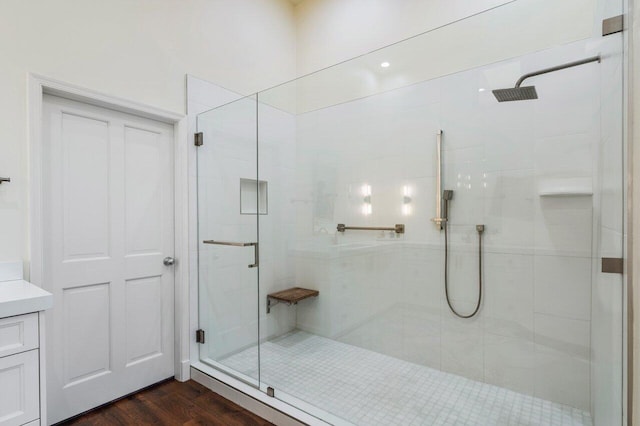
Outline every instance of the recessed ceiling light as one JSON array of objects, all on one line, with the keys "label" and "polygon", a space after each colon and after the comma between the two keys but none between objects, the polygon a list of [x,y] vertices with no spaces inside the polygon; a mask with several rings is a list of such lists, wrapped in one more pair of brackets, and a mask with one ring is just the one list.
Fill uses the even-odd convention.
[{"label": "recessed ceiling light", "polygon": [[478,90],[479,92],[483,92],[487,90],[484,88],[479,88]]},{"label": "recessed ceiling light", "polygon": [[390,63],[385,61],[386,62],[383,62],[379,65],[383,68],[386,68],[390,66]]}]

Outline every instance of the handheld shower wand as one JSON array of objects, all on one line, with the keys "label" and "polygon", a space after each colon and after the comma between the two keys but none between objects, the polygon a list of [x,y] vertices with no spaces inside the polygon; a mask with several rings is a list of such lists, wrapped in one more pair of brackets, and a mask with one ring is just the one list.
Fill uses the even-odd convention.
[{"label": "handheld shower wand", "polygon": [[449,294],[448,255],[449,249],[448,244],[449,212],[450,202],[453,198],[454,190],[442,190],[442,139],[443,131],[441,130],[436,133],[436,155],[437,159],[436,168],[436,189],[435,193],[436,197],[436,216],[432,220],[436,225],[439,230],[444,230],[445,243],[444,276],[445,293],[448,306],[455,315],[461,318],[470,318],[474,316],[478,313],[481,306],[483,285],[482,280],[482,236],[485,228],[484,225],[476,225],[476,230],[478,234],[478,252],[479,256],[478,275],[478,282],[479,292],[476,306],[473,312],[468,315],[463,315],[456,311],[451,302]]},{"label": "handheld shower wand", "polygon": [[453,197],[453,190],[444,190],[443,193],[442,198],[443,202],[442,211],[442,215],[441,219],[445,222],[448,221],[449,203],[449,201],[451,201]]}]

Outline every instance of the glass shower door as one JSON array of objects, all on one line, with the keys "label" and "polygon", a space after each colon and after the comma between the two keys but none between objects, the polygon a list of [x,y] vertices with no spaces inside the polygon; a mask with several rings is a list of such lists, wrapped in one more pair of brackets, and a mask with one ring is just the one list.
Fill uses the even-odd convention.
[{"label": "glass shower door", "polygon": [[247,97],[197,115],[197,131],[202,134],[202,144],[197,148],[199,284],[199,326],[204,342],[200,342],[200,360],[253,386],[259,387],[258,256],[258,215],[261,211],[260,197],[266,195],[266,188],[258,183],[257,175],[256,97]]}]

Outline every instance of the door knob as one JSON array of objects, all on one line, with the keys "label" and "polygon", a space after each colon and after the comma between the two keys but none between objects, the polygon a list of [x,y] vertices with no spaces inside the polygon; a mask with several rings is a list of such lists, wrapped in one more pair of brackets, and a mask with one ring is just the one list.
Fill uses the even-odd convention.
[{"label": "door knob", "polygon": [[172,257],[165,257],[163,260],[164,265],[167,266],[171,266],[175,264],[175,259]]}]

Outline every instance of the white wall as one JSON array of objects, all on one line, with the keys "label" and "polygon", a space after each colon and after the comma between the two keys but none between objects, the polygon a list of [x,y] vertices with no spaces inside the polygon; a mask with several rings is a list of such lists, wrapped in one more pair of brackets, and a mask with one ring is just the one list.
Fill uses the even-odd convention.
[{"label": "white wall", "polygon": [[[439,28],[310,75],[291,84],[280,86],[261,94],[261,99],[281,109],[301,113],[403,87],[454,73],[462,70],[474,68],[535,52],[554,46],[585,39],[600,31],[600,25],[594,17],[599,16],[597,0],[518,0],[448,25],[447,16],[440,16]],[[324,1],[307,17],[310,22],[305,24],[304,8],[307,3],[303,3],[297,9],[298,39],[298,73],[302,74],[321,67],[313,61],[324,58],[328,62],[322,66],[331,65],[341,59],[337,55],[360,54],[372,49],[370,38],[362,39],[347,32],[340,33],[341,25],[361,30],[373,40],[382,43],[374,47],[378,48],[397,40],[386,34],[385,29],[366,21],[369,9],[360,4],[362,11],[354,7],[353,2],[340,3],[340,7],[324,10],[336,2]],[[513,86],[512,75],[523,70],[509,69],[509,73],[499,69],[488,77],[489,84],[499,87]],[[401,6],[411,2],[388,4],[390,10],[386,22],[398,31],[405,28],[406,19],[393,13],[406,10]],[[478,2],[469,2],[467,8],[456,9],[448,5],[440,7],[451,13],[472,13]],[[422,6],[438,4],[439,2],[421,1]],[[385,69],[379,65],[384,61],[392,65]],[[344,48],[352,43],[357,52]],[[424,26],[432,21],[421,16]],[[539,31],[543,24],[548,31]]]},{"label": "white wall", "polygon": [[295,75],[295,32],[293,8],[287,0],[135,0],[85,1],[3,0],[0,4],[0,67],[3,79],[0,83],[0,114],[3,118],[0,128],[0,176],[11,176],[12,183],[0,185],[0,259],[29,259],[28,236],[28,166],[26,89],[27,73],[33,72],[105,93],[181,113],[185,112],[185,74],[190,73],[243,93],[251,93],[289,79]]},{"label": "white wall", "polygon": [[306,0],[296,7],[296,21],[298,38],[297,53],[298,75],[302,75],[355,57],[499,5],[508,3],[512,0],[485,0],[473,1],[461,0],[439,1],[413,0]]}]

